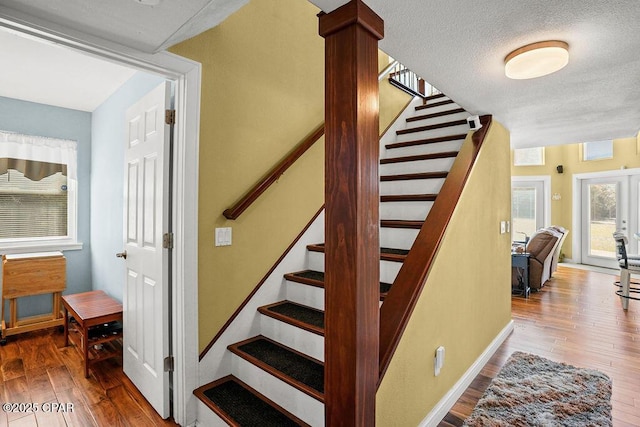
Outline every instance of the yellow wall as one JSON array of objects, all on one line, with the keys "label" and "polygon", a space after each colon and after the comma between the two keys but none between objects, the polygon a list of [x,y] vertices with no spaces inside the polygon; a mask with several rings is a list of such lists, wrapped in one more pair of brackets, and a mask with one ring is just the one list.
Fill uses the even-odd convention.
[{"label": "yellow wall", "polygon": [[[171,48],[171,52],[201,62],[203,71],[201,109],[199,203],[199,346],[201,351],[215,335],[324,202],[324,147],[322,138],[301,158],[236,221],[226,220],[221,213],[230,206],[324,120],[324,41],[318,34],[317,8],[308,2],[296,0],[253,0],[217,27]],[[382,84],[381,105],[381,129],[408,100],[408,95],[389,93],[386,82]],[[214,231],[215,227],[232,227],[233,246],[214,248]],[[388,61],[381,53],[381,62]]]},{"label": "yellow wall", "polygon": [[[500,124],[494,121],[450,223],[434,264],[431,269],[424,289],[377,394],[377,425],[382,426],[416,426],[454,385],[511,319],[510,268],[510,235],[499,233],[499,222],[510,218],[509,134]],[[439,376],[435,378],[433,359],[438,346],[444,346],[446,351],[445,364]]]},{"label": "yellow wall", "polygon": [[[560,225],[568,229],[572,233],[578,230],[572,230],[572,219],[573,175],[578,174],[617,170],[623,168],[640,168],[640,132],[637,137],[614,140],[614,159],[587,161],[582,161],[582,143],[571,144],[545,147],[545,166],[513,166],[513,149],[512,153],[511,166],[512,176],[538,176],[549,175],[551,179],[551,194],[559,194],[561,198],[557,200],[551,200],[551,225]],[[567,258],[572,258],[573,251],[571,238],[566,238],[562,250]],[[563,174],[558,174],[555,168],[559,165],[563,165]]]}]

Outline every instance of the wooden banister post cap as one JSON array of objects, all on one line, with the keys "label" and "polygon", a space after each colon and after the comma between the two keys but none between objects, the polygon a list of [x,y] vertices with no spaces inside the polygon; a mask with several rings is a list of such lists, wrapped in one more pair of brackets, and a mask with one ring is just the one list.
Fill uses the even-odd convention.
[{"label": "wooden banister post cap", "polygon": [[361,0],[353,0],[348,3],[327,14],[323,12],[318,14],[319,20],[319,34],[324,38],[346,27],[355,23],[366,29],[380,41],[384,36],[384,21],[371,9]]}]

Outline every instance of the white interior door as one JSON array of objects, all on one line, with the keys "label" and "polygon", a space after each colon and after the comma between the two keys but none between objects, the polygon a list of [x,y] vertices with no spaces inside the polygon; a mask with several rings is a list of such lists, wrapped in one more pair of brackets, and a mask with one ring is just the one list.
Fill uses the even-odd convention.
[{"label": "white interior door", "polygon": [[585,179],[581,181],[582,201],[581,213],[582,235],[582,263],[597,266],[612,268],[617,268],[615,243],[612,234],[617,230],[624,232],[627,236],[633,238],[633,233],[629,234],[630,230],[629,176],[611,176],[599,178]]},{"label": "white interior door", "polygon": [[164,122],[165,111],[170,101],[170,87],[168,82],[162,84],[145,96],[129,109],[126,114],[127,143],[125,151],[124,246],[126,253],[126,276],[123,303],[124,340],[123,361],[124,372],[163,418],[169,417],[169,373],[164,371],[164,360],[169,354],[169,335],[168,266],[169,258],[163,246],[163,235],[168,225],[168,163],[169,131]]}]

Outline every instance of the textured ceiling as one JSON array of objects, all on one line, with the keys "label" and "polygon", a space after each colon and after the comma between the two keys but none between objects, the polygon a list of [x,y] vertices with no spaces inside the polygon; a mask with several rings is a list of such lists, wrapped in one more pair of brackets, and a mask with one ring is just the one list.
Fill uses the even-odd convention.
[{"label": "textured ceiling", "polygon": [[[442,0],[364,0],[385,22],[385,37],[379,45],[382,49],[408,66],[473,113],[490,114],[510,129],[513,147],[561,144],[633,136],[640,130],[640,4],[637,0],[526,0],[477,0],[465,2]],[[143,6],[140,0],[0,0],[0,18],[48,28],[79,40],[100,39],[147,52],[158,51],[216,25],[249,0],[160,0],[157,6]],[[558,73],[526,81],[509,80],[504,76],[503,59],[511,51],[526,44],[549,39],[565,40],[570,46],[570,64]],[[344,4],[346,0],[310,0],[326,12]]]},{"label": "textured ceiling", "polygon": [[[165,0],[0,0],[0,16],[52,28],[52,24],[62,32],[70,28],[74,30],[73,36],[89,35],[148,53],[154,53],[194,36],[217,25],[250,0],[191,0],[185,1]],[[144,3],[157,4],[151,6]]]},{"label": "textured ceiling", "polygon": [[[530,0],[526,1],[498,0],[478,0],[468,2],[442,1],[430,0],[365,0],[367,4],[385,20],[385,37],[380,43],[381,48],[420,75],[473,113],[491,114],[511,131],[512,146],[519,147],[560,144],[634,136],[640,129],[640,3],[636,0]],[[503,58],[514,49],[533,42],[554,39],[566,41],[570,46],[570,59],[567,67],[554,74],[526,81],[510,80],[504,76]],[[339,0],[311,0],[326,13],[345,3]]]}]

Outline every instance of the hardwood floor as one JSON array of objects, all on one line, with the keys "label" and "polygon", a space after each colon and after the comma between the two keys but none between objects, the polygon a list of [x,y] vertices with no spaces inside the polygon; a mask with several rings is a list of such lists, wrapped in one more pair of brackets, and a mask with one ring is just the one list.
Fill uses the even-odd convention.
[{"label": "hardwood floor", "polygon": [[444,419],[439,426],[461,426],[465,418],[469,416],[493,377],[497,374],[512,352],[519,351],[534,353],[552,360],[587,368],[597,369],[609,375],[613,382],[612,405],[613,424],[617,427],[640,426],[640,301],[630,301],[628,312],[622,310],[619,297],[615,296],[612,282],[619,279],[610,275],[561,266],[543,289],[526,300],[520,297],[512,297],[512,316],[515,322],[515,330],[494,355]]},{"label": "hardwood floor", "polygon": [[[107,360],[94,365],[89,378],[84,379],[84,369],[78,352],[74,346],[64,347],[63,333],[53,329],[8,337],[8,344],[0,347],[0,402],[5,403],[38,403],[37,412],[10,412],[0,411],[0,427],[52,426],[77,426],[81,427],[96,426],[178,426],[170,420],[162,420],[130,381],[123,373],[120,361],[116,359]],[[57,408],[50,403],[63,404]]]},{"label": "hardwood floor", "polygon": [[[597,369],[609,375],[613,381],[612,412],[615,427],[640,426],[640,301],[631,301],[625,314],[612,284],[614,276],[561,266],[544,288],[526,300],[520,297],[512,297],[512,316],[515,322],[515,330],[494,355],[439,426],[459,426],[470,413],[490,382],[513,351],[524,351],[577,366]],[[63,334],[51,329],[9,338],[7,345],[0,347],[0,400],[4,403],[73,403],[73,412],[56,412],[14,413],[0,412],[0,427],[45,426],[177,426],[171,421],[162,420],[124,374],[118,360],[108,360],[96,365],[88,379],[84,378],[80,357],[74,347],[63,347]]]}]

